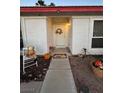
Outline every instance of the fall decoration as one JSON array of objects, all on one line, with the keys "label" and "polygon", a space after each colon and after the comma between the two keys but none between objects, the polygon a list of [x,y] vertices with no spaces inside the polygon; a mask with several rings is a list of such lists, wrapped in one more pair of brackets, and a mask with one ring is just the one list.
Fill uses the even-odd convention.
[{"label": "fall decoration", "polygon": [[47,60],[51,57],[50,53],[47,53],[43,55],[44,59]]},{"label": "fall decoration", "polygon": [[103,64],[101,60],[95,60],[97,61],[93,62],[93,66],[97,68],[97,67],[101,69],[102,71],[103,67]]},{"label": "fall decoration", "polygon": [[34,47],[29,46],[29,48],[28,46],[26,50],[25,51],[25,55],[28,57],[32,57],[36,54],[35,53]]},{"label": "fall decoration", "polygon": [[63,34],[62,29],[58,28],[56,31],[56,34],[62,34],[62,32]]}]

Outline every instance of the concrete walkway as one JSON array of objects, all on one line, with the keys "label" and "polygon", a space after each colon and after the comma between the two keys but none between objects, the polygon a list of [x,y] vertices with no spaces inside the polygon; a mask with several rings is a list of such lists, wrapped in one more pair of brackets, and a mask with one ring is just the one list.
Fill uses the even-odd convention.
[{"label": "concrete walkway", "polygon": [[41,89],[43,82],[41,81],[30,81],[32,82],[22,83],[20,85],[20,93],[39,93]]},{"label": "concrete walkway", "polygon": [[[59,59],[55,58],[57,59],[52,59],[49,69],[46,75],[45,79],[43,83],[43,85],[41,89],[41,92],[39,93],[77,93],[76,88],[73,77],[69,62],[68,57],[67,58]],[[63,53],[63,49],[61,52],[61,48],[60,50],[54,52],[54,54],[57,53]],[[66,52],[64,51],[64,53],[68,53]]]}]

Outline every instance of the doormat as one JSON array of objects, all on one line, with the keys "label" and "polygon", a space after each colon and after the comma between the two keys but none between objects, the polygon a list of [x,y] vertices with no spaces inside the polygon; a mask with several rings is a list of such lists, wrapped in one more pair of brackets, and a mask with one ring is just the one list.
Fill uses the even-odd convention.
[{"label": "doormat", "polygon": [[54,53],[53,58],[67,58],[67,55],[65,54],[55,54]]}]

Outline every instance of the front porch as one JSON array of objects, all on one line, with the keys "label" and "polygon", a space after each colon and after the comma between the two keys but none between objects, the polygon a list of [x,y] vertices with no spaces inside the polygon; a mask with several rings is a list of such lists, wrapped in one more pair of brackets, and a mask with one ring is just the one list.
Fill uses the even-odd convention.
[{"label": "front porch", "polygon": [[71,41],[72,37],[72,33],[71,35],[72,31],[72,21],[71,23],[72,18],[68,16],[69,17],[64,16],[66,17],[62,16],[64,17],[52,16],[54,17],[50,16],[52,17],[47,17],[47,29],[48,27],[47,32],[47,38],[48,48],[52,47],[57,48],[64,48],[68,47],[71,48],[71,44],[72,40]]}]

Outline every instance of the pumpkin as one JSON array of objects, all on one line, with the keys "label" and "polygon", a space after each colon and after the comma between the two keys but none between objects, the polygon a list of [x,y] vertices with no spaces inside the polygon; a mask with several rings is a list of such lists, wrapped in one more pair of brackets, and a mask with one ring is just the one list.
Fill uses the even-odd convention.
[{"label": "pumpkin", "polygon": [[98,59],[95,63],[96,66],[98,66],[102,65],[102,62],[99,60]]},{"label": "pumpkin", "polygon": [[44,54],[44,59],[47,60],[50,58],[50,54],[49,53],[45,53],[47,54]]},{"label": "pumpkin", "polygon": [[26,56],[28,57],[32,57],[36,54],[35,53],[34,47],[28,47],[27,50]]}]

